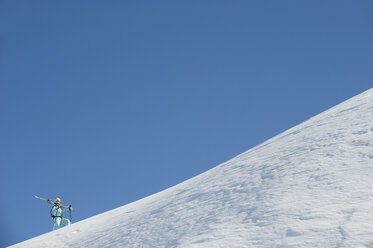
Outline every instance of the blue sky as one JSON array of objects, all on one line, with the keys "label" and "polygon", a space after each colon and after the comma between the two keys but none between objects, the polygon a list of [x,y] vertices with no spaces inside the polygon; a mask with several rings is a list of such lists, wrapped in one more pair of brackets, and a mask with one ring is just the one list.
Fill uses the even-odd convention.
[{"label": "blue sky", "polygon": [[50,198],[61,197],[64,204],[74,205],[73,221],[78,221],[126,204],[167,188],[201,173],[304,121],[309,118],[373,86],[373,3],[369,1],[94,1],[9,1],[0,1],[0,247],[13,244],[50,231],[52,227],[48,205],[33,198],[34,194]]}]

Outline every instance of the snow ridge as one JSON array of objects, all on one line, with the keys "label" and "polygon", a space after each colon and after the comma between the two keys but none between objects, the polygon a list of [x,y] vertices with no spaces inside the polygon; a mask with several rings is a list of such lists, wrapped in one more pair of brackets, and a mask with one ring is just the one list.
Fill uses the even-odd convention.
[{"label": "snow ridge", "polygon": [[69,227],[48,233],[13,246],[16,247],[260,247],[373,247],[373,88],[342,103],[202,174],[173,187],[143,199],[74,224]]}]

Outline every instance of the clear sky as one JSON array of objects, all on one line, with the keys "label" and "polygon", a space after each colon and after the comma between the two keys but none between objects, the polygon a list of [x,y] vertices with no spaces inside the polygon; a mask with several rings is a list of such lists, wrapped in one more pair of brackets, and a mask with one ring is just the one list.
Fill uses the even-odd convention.
[{"label": "clear sky", "polygon": [[71,204],[76,208],[72,222],[84,219],[126,204],[167,188],[201,173],[249,149],[262,142],[351,97],[373,87],[373,1],[367,1],[166,1],[24,1],[2,0],[0,4],[0,233],[0,247],[16,243],[50,231],[53,223],[49,215],[50,205],[33,198],[34,194],[49,198],[60,197],[65,205]]}]

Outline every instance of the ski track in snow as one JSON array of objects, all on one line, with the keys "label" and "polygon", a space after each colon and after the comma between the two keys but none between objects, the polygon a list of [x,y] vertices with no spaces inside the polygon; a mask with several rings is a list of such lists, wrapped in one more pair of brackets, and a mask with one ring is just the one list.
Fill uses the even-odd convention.
[{"label": "ski track in snow", "polygon": [[135,202],[82,221],[65,228],[51,232],[18,244],[11,247],[196,247],[274,247],[278,248],[291,247],[336,247],[373,247],[373,88],[334,107],[234,158],[198,176],[166,190]]}]

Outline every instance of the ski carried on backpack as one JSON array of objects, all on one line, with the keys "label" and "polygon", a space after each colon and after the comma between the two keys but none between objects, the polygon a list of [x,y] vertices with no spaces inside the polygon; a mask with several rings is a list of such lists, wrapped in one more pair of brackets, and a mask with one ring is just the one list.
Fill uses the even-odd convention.
[{"label": "ski carried on backpack", "polygon": [[[35,198],[46,202],[49,204],[54,204],[54,203],[51,199],[47,199],[34,195]],[[69,206],[65,206],[61,205],[61,207],[68,208],[69,208]],[[74,211],[73,209],[72,211]]]}]

